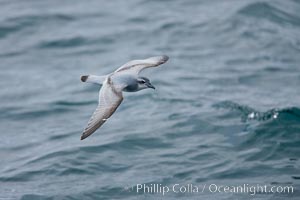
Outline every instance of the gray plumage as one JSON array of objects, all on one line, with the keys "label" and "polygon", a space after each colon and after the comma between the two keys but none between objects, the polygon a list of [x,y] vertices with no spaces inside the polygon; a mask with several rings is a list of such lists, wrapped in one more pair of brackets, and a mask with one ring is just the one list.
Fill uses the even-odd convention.
[{"label": "gray plumage", "polygon": [[81,140],[85,139],[97,130],[116,110],[121,103],[123,99],[122,92],[135,92],[143,89],[150,88],[155,89],[148,78],[139,76],[139,73],[143,70],[150,67],[155,67],[160,65],[166,62],[169,58],[165,55],[163,56],[151,57],[147,59],[141,60],[134,60],[127,63],[123,65],[114,72],[110,74],[104,76],[88,75],[81,76],[81,82],[87,82],[94,83],[102,85],[102,86],[99,92],[99,103],[95,111],[89,121],[87,126],[82,133]]}]

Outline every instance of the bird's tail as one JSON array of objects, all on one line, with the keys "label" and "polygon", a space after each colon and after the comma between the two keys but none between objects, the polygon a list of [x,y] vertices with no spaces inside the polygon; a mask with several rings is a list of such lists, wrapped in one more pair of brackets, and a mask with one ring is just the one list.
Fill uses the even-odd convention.
[{"label": "bird's tail", "polygon": [[84,82],[93,83],[102,85],[105,80],[107,77],[107,75],[102,76],[92,75],[84,75],[82,76],[81,77],[81,81]]}]

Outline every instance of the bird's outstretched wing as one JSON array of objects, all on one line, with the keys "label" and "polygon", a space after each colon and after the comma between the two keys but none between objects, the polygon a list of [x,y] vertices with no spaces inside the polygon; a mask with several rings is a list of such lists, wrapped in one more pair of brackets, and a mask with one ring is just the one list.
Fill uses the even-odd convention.
[{"label": "bird's outstretched wing", "polygon": [[96,131],[115,111],[121,103],[123,99],[122,92],[115,89],[111,82],[110,77],[108,77],[106,81],[103,84],[101,90],[100,88],[99,97],[99,103],[97,107],[89,121],[87,127],[85,128],[81,137],[81,141],[82,140],[86,138]]},{"label": "bird's outstretched wing", "polygon": [[151,67],[155,67],[160,65],[166,62],[169,58],[168,56],[165,55],[161,56],[152,57],[142,60],[133,60],[123,65],[114,72],[117,72],[128,73],[132,74],[137,75],[143,70],[146,68]]}]

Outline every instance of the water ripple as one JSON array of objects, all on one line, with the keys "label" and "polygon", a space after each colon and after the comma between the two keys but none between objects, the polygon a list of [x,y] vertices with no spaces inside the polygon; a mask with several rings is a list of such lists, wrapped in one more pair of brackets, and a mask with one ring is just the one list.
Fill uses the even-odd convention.
[{"label": "water ripple", "polygon": [[0,39],[6,37],[11,34],[18,32],[26,28],[35,26],[46,23],[51,23],[51,22],[55,23],[64,22],[68,22],[73,20],[75,19],[71,16],[66,15],[62,14],[55,14],[51,15],[27,15],[9,18],[4,20],[0,25]]},{"label": "water ripple", "polygon": [[300,26],[300,18],[297,16],[291,14],[275,7],[266,2],[256,2],[258,3],[253,3],[241,9],[238,13],[244,15],[255,18],[262,19],[266,19],[271,21],[280,25],[288,24],[296,26]]},{"label": "water ripple", "polygon": [[291,115],[292,119],[299,120],[300,116],[300,109],[296,107],[288,108],[281,108],[283,109],[276,108],[263,112],[258,111],[248,106],[239,104],[231,101],[225,101],[214,104],[213,107],[218,108],[223,108],[228,109],[234,111],[238,111],[241,115],[242,122],[243,121],[255,120],[260,121],[265,121],[279,118],[281,120],[290,119],[289,115]]}]

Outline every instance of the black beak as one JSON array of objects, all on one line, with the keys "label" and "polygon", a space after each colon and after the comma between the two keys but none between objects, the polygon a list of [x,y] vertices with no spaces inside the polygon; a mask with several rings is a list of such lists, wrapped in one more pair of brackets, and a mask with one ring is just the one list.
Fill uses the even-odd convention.
[{"label": "black beak", "polygon": [[147,87],[150,88],[155,89],[155,87],[150,83],[146,83]]}]

